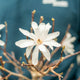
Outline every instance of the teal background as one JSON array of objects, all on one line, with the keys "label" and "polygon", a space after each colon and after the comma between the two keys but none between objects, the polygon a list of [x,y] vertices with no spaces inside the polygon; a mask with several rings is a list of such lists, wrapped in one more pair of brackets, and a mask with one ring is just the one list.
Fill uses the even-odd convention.
[{"label": "teal background", "polygon": [[[58,38],[59,43],[63,37],[66,30],[68,24],[71,24],[71,29],[70,31],[74,37],[75,35],[77,39],[75,45],[74,43],[75,47],[75,52],[79,50],[80,50],[80,0],[65,0],[68,1],[69,5],[69,7],[55,7],[51,5],[53,4],[42,4],[42,0],[0,0],[0,24],[4,23],[4,21],[7,21],[8,25],[8,41],[7,50],[10,54],[12,50],[13,52],[14,50],[16,58],[19,59],[20,55],[21,56],[23,57],[23,61],[25,60],[24,57],[24,55],[25,49],[20,49],[19,47],[15,46],[15,42],[21,39],[26,38],[23,34],[20,33],[18,29],[20,28],[20,27],[25,29],[30,30],[31,17],[31,13],[34,9],[38,12],[36,12],[34,21],[38,22],[39,24],[39,20],[40,16],[44,16],[44,21],[42,22],[48,23],[49,21],[51,25],[52,23],[51,18],[54,17],[55,19],[55,31],[60,31],[61,34],[60,35]],[[66,72],[69,67],[70,64],[72,63],[76,64],[75,65],[71,72],[70,73],[70,74],[67,80],[77,80],[77,79],[80,75],[80,65],[77,65],[76,58],[76,56],[72,57],[67,60],[66,60],[62,63],[61,64],[58,70],[57,68],[56,71],[61,72],[65,73],[64,74],[64,76]],[[12,71],[14,71],[14,67],[13,69],[12,65],[6,65],[4,66]],[[5,34],[3,29],[1,32],[0,30],[0,32],[2,35],[1,39],[4,40],[5,40]],[[43,79],[47,80],[57,80],[57,78],[47,77]],[[60,55],[60,53],[55,54],[57,55],[53,55],[56,57],[51,60],[53,60],[57,59]],[[12,77],[8,80],[15,80],[13,79],[17,80],[17,78],[16,77]],[[27,73],[24,75],[29,75],[27,76],[31,77],[29,73],[25,70],[23,71]],[[0,57],[2,54],[1,49],[0,51]],[[6,59],[3,56],[4,60]]]}]

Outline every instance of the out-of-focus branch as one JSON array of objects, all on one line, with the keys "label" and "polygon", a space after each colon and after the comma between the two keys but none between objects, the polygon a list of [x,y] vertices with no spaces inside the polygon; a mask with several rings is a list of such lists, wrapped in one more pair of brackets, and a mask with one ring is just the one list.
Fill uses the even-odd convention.
[{"label": "out-of-focus branch", "polygon": [[4,63],[2,59],[2,56],[0,56],[0,60],[2,67],[4,67]]},{"label": "out-of-focus branch", "polygon": [[18,73],[18,74],[10,71],[0,66],[0,69],[10,74],[11,75],[23,78],[23,79],[30,80],[30,79]]},{"label": "out-of-focus branch", "polygon": [[4,48],[4,50],[6,50],[7,42],[8,35],[7,32],[8,34],[7,27],[7,22],[5,20],[5,28],[6,38]]},{"label": "out-of-focus branch", "polygon": [[75,64],[71,64],[65,76],[64,76],[63,80],[67,80],[68,77],[70,72],[72,69],[74,65]]}]

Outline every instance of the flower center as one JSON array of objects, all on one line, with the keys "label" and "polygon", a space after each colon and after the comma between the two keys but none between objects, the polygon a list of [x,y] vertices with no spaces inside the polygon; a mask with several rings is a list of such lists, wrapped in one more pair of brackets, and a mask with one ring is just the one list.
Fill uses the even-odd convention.
[{"label": "flower center", "polygon": [[37,42],[37,44],[40,44],[38,45],[42,44],[42,40],[38,39]]}]

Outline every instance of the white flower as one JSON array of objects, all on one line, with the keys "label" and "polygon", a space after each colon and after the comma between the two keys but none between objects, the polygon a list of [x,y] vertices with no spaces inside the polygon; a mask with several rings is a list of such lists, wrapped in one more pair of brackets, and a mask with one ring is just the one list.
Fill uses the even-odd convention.
[{"label": "white flower", "polygon": [[74,45],[72,44],[76,39],[76,37],[72,37],[70,33],[67,33],[66,37],[62,44],[62,46],[65,46],[64,52],[66,55],[71,54],[73,54],[75,50],[74,49]]},{"label": "white flower", "polygon": [[32,64],[37,65],[38,61],[38,59],[39,49],[41,51],[48,61],[50,61],[50,53],[46,46],[45,45],[49,46],[53,51],[53,46],[58,47],[60,47],[62,45],[58,43],[54,40],[52,40],[59,36],[60,33],[58,32],[56,32],[48,34],[49,30],[50,30],[51,26],[49,23],[45,24],[46,23],[40,23],[38,27],[38,24],[36,22],[32,22],[31,25],[34,31],[34,34],[29,32],[26,30],[19,28],[19,29],[24,35],[30,37],[28,38],[32,38],[30,39],[26,40],[28,39],[23,39],[18,41],[15,43],[18,47],[22,48],[26,48],[27,47],[26,51],[26,55],[28,58],[30,54],[33,47],[35,46],[35,47],[32,54]]},{"label": "white flower", "polygon": [[1,30],[6,26],[4,24],[0,24],[0,30]]},{"label": "white flower", "polygon": [[[6,26],[4,24],[0,24],[0,30],[1,30]],[[0,46],[4,46],[5,42],[1,40],[0,41]],[[1,38],[1,34],[0,36]]]}]

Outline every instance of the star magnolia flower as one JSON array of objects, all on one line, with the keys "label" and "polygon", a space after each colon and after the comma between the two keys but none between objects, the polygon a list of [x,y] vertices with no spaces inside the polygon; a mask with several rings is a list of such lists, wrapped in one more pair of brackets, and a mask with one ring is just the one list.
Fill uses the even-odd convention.
[{"label": "star magnolia flower", "polygon": [[74,45],[71,43],[74,42],[76,39],[76,37],[72,37],[70,33],[67,33],[66,37],[62,44],[62,46],[65,46],[64,52],[66,55],[71,54],[73,54],[75,50],[74,49]]},{"label": "star magnolia flower", "polygon": [[[0,24],[0,30],[1,30],[6,26],[4,24]],[[0,41],[0,46],[4,46],[5,42],[1,40]],[[1,38],[1,34],[0,36]]]},{"label": "star magnolia flower", "polygon": [[28,58],[30,54],[33,47],[35,46],[35,47],[32,54],[32,64],[37,65],[38,61],[38,59],[39,49],[41,51],[48,61],[50,61],[50,53],[48,49],[47,49],[45,45],[49,46],[53,51],[53,46],[58,47],[60,47],[62,45],[58,43],[54,40],[52,40],[59,36],[60,33],[58,32],[56,32],[48,34],[49,30],[50,30],[51,26],[49,23],[45,24],[46,23],[40,23],[38,27],[38,24],[36,22],[32,22],[31,25],[34,31],[34,34],[29,32],[26,30],[19,28],[20,32],[24,34],[24,35],[29,37],[32,38],[27,40],[27,39],[20,40],[15,43],[18,47],[22,48],[26,48],[27,47],[26,51],[26,55]]}]

